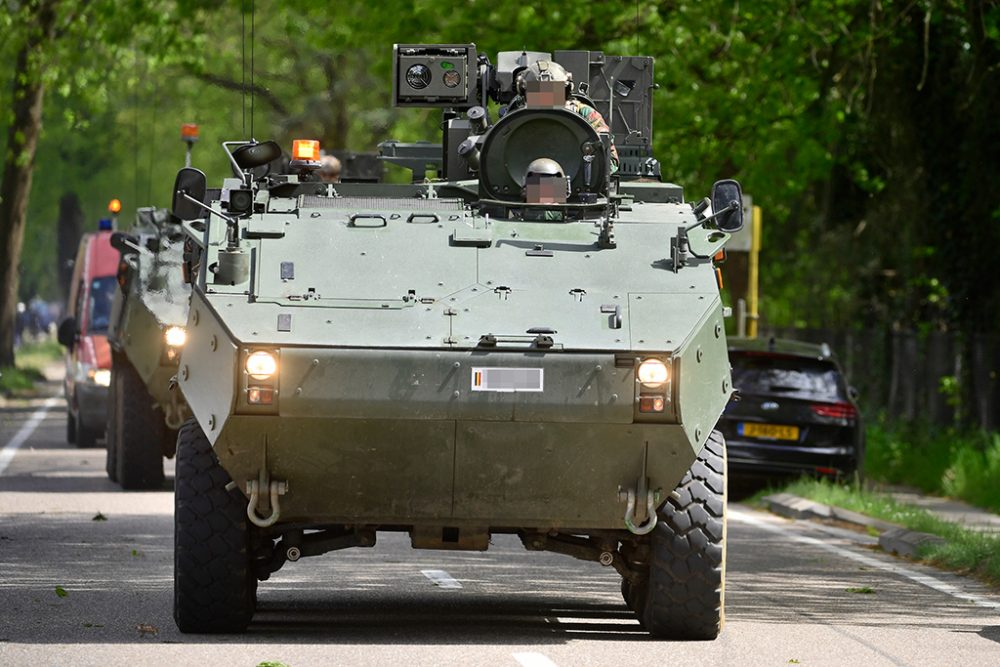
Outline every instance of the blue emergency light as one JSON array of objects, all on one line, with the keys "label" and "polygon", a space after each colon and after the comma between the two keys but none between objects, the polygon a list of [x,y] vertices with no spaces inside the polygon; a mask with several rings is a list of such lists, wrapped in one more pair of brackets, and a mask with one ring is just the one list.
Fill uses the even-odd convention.
[{"label": "blue emergency light", "polygon": [[103,218],[99,220],[98,229],[102,231],[109,231],[113,229],[113,221],[109,218]]}]

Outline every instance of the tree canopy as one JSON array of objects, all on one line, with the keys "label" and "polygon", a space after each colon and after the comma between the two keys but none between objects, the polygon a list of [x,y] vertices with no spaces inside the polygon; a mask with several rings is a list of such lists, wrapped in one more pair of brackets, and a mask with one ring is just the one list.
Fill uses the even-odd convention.
[{"label": "tree canopy", "polygon": [[[654,146],[666,179],[681,184],[693,198],[718,178],[736,176],[765,212],[761,308],[770,324],[847,326],[861,322],[974,331],[997,329],[1000,300],[1000,276],[988,269],[1000,239],[1000,6],[986,0],[791,0],[508,3],[468,0],[458,3],[392,0],[375,3],[305,3],[243,2],[55,2],[65,32],[31,73],[48,88],[28,210],[20,293],[54,296],[55,226],[59,198],[69,190],[79,194],[89,221],[101,217],[107,199],[122,198],[126,220],[138,205],[166,205],[174,173],[184,160],[177,128],[186,121],[202,126],[194,162],[215,181],[228,173],[220,141],[249,135],[251,120],[244,95],[253,58],[253,133],[288,144],[293,137],[318,138],[325,147],[370,151],[380,139],[433,139],[437,126],[434,112],[389,107],[391,46],[395,42],[475,42],[482,51],[582,49],[655,57]],[[24,40],[14,11],[0,19],[0,137],[8,134],[16,55]],[[27,11],[45,0],[7,4]]]}]

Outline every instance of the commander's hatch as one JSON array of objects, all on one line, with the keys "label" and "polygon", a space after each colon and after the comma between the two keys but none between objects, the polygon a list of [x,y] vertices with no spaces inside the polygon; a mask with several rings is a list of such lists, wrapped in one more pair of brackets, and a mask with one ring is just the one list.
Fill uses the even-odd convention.
[{"label": "commander's hatch", "polygon": [[600,51],[586,51],[556,50],[552,58],[572,74],[576,90],[591,100],[610,126],[621,162],[619,174],[624,178],[636,177],[660,178],[659,162],[652,157],[652,126],[653,92],[655,88],[653,58],[642,56],[609,56]]}]

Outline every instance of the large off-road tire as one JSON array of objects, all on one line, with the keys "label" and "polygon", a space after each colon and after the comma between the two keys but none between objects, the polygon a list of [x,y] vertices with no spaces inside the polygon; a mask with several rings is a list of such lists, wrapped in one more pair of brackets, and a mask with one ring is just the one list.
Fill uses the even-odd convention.
[{"label": "large off-road tire", "polygon": [[245,631],[255,611],[257,579],[253,571],[250,549],[251,539],[246,512],[247,500],[237,489],[225,490],[231,478],[220,465],[208,440],[195,420],[190,420],[180,429],[178,437],[175,488],[174,612],[176,625],[183,633],[228,633]]},{"label": "large off-road tire", "polygon": [[99,432],[93,429],[87,427],[77,419],[75,425],[76,434],[75,443],[78,448],[87,449],[96,447],[97,441],[99,436]]},{"label": "large off-road tire", "polygon": [[66,420],[67,422],[66,439],[69,444],[73,444],[76,442],[77,434],[77,424],[75,416],[68,410]]},{"label": "large off-road tire", "polygon": [[112,377],[109,387],[108,406],[108,412],[105,439],[106,449],[106,473],[110,481],[117,482],[117,452],[118,448],[117,439],[117,434],[115,426],[116,422],[116,397],[117,391],[114,370],[114,366],[116,362],[113,356]]},{"label": "large off-road tire", "polygon": [[726,451],[724,437],[714,430],[695,462],[659,510],[657,525],[650,536],[650,560],[648,573],[641,587],[632,586],[629,597],[645,628],[655,637],[684,640],[714,640],[723,628],[726,548]]},{"label": "large off-road tire", "polygon": [[122,355],[116,355],[112,370],[113,398],[115,402],[112,411],[115,421],[108,427],[116,432],[109,439],[115,446],[116,479],[124,490],[134,490],[160,488],[164,483],[162,442],[166,428],[162,412],[157,408],[145,385],[132,364]]}]

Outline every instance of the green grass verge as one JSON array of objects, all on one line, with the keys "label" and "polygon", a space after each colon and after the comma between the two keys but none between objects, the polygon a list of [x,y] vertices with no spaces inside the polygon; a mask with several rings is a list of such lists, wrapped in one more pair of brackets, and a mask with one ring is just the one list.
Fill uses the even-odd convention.
[{"label": "green grass verge", "polygon": [[996,491],[1000,486],[1000,433],[935,427],[919,423],[890,424],[884,419],[872,420],[867,429],[866,474],[873,480],[910,485],[929,493],[958,498],[980,507],[1000,512],[1000,494]]},{"label": "green grass verge", "polygon": [[948,569],[976,575],[996,587],[1000,587],[1000,535],[969,530],[957,524],[945,521],[920,508],[897,501],[885,494],[851,485],[841,485],[825,480],[816,480],[803,478],[788,485],[783,491],[821,503],[854,511],[917,531],[937,535],[945,540],[944,544],[926,545],[920,552],[921,560]]},{"label": "green grass verge", "polygon": [[16,395],[32,391],[36,382],[44,380],[43,370],[49,365],[60,360],[64,354],[64,350],[56,341],[46,341],[27,343],[20,346],[15,352],[16,367],[0,368],[0,394],[7,395]]},{"label": "green grass verge", "polygon": [[33,369],[40,372],[47,366],[62,359],[66,350],[54,340],[45,340],[45,341],[26,343],[20,346],[15,352],[16,366],[23,369]]}]

